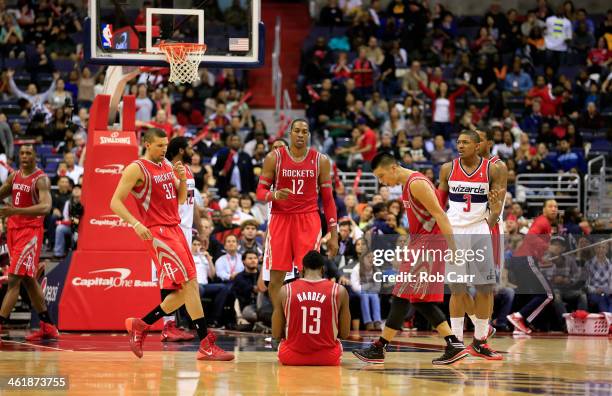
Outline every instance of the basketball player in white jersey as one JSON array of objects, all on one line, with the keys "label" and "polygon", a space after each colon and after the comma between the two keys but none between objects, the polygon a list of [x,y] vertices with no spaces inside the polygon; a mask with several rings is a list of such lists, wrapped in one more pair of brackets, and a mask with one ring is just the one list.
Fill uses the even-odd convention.
[{"label": "basketball player in white jersey", "polygon": [[[491,233],[493,241],[494,257],[498,281],[503,268],[504,256],[504,234],[503,211],[505,204],[507,185],[507,175],[508,171],[506,165],[498,155],[491,155],[491,149],[494,143],[492,130],[486,131],[476,130],[481,140],[479,148],[479,155],[484,158],[490,160],[490,167],[497,167],[500,185],[504,188],[500,192],[502,199],[500,215],[498,221],[491,230]],[[490,306],[491,314],[493,309],[493,305]]]},{"label": "basketball player in white jersey", "polygon": [[[200,195],[196,189],[193,173],[187,164],[191,164],[191,158],[193,154],[193,150],[187,138],[180,136],[172,139],[169,143],[166,154],[166,158],[174,164],[181,162],[185,167],[186,172],[187,198],[184,204],[179,204],[179,215],[181,219],[180,227],[184,234],[189,247],[191,246],[193,237],[193,225],[195,224],[199,236],[203,235],[203,231],[198,206],[202,206],[202,200]],[[164,328],[161,334],[161,341],[165,342],[188,341],[195,339],[194,335],[176,326],[175,316],[164,316]]]},{"label": "basketball player in white jersey", "polygon": [[475,312],[473,319],[475,329],[473,342],[467,350],[473,355],[490,360],[501,360],[502,356],[490,348],[486,343],[489,333],[490,308],[493,302],[496,277],[490,228],[494,227],[498,220],[501,212],[501,193],[505,194],[497,167],[491,167],[489,160],[479,156],[480,137],[475,131],[463,130],[456,141],[460,157],[441,166],[439,191],[443,204],[448,199],[449,206],[447,214],[455,236],[458,252],[473,257],[472,261],[467,261],[464,266],[447,266],[447,273],[454,272],[458,275],[471,275],[471,283],[476,289],[476,297],[474,301],[468,291],[466,283],[449,283],[451,294],[450,304],[451,328],[458,339],[463,341],[463,325],[466,312]]}]

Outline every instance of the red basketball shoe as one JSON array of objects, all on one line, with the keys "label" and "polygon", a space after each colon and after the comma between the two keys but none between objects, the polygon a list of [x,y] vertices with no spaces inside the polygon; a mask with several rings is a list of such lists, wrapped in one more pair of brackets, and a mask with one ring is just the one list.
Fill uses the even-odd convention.
[{"label": "red basketball shoe", "polygon": [[143,346],[144,340],[148,333],[150,326],[140,319],[138,318],[128,318],[125,322],[126,328],[128,332],[129,338],[130,347],[133,352],[137,357],[142,358],[143,354]]},{"label": "red basketball shoe", "polygon": [[520,331],[526,334],[530,334],[532,331],[525,323],[522,316],[521,317],[519,313],[514,313],[512,314],[507,316],[508,321],[515,327],[515,329]]},{"label": "red basketball shoe", "polygon": [[216,338],[215,333],[209,332],[206,337],[201,341],[199,349],[197,353],[197,360],[218,361],[229,361],[234,360],[234,355],[231,353],[225,351],[216,345]]},{"label": "red basketball shoe", "polygon": [[160,340],[163,342],[178,342],[183,340],[182,335],[176,325],[174,320],[166,322],[162,331]]},{"label": "red basketball shoe", "polygon": [[31,333],[25,337],[26,341],[32,342],[33,341],[39,341],[45,339],[57,339],[59,334],[57,328],[52,324],[41,321],[39,330],[35,332]]}]

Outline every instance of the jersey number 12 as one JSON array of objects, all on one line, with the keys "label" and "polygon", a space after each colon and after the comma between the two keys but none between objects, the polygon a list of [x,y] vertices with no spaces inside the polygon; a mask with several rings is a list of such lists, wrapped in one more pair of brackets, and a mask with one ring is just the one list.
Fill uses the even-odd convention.
[{"label": "jersey number 12", "polygon": [[[292,179],[292,193],[295,194],[299,194],[303,195],[303,191],[304,181],[303,179]],[[297,184],[297,189],[296,190],[296,186]]]}]

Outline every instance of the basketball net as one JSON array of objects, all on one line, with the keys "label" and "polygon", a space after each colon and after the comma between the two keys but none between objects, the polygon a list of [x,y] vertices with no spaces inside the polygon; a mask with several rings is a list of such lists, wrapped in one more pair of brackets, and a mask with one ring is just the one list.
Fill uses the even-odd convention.
[{"label": "basketball net", "polygon": [[205,44],[185,43],[161,43],[159,46],[162,52],[164,52],[170,65],[170,72],[169,81],[177,84],[192,83],[200,79],[198,71],[199,66],[202,61],[207,48]]}]

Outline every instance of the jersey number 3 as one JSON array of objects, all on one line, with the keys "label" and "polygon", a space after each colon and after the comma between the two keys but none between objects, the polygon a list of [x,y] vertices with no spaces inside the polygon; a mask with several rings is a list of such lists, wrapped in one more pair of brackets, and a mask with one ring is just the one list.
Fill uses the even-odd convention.
[{"label": "jersey number 3", "polygon": [[[302,334],[320,334],[321,307],[310,307],[310,312],[308,312],[308,308],[303,306],[302,309],[303,316],[302,325]],[[308,322],[313,323],[308,326]]]},{"label": "jersey number 3", "polygon": [[462,210],[465,212],[470,212],[471,208],[471,195],[469,194],[465,194],[463,198],[464,198],[466,203],[466,207]]}]

